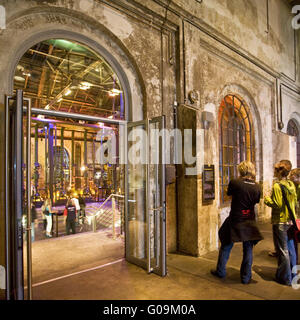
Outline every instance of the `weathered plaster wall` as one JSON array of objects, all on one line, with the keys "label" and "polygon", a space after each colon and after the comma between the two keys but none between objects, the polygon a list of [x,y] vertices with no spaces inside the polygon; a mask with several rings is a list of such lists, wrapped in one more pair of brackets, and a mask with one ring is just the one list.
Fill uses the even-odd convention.
[{"label": "weathered plaster wall", "polygon": [[[198,91],[200,99],[194,106],[198,107],[196,114],[196,127],[201,128],[201,112],[205,110],[214,113],[215,121],[200,137],[200,152],[197,165],[200,169],[207,162],[214,164],[216,169],[216,195],[219,191],[218,176],[218,134],[217,115],[220,102],[227,93],[235,93],[244,99],[250,108],[254,123],[257,178],[266,190],[271,186],[273,175],[274,150],[277,146],[277,107],[280,101],[276,80],[280,79],[286,86],[292,86],[294,98],[282,94],[284,125],[288,120],[289,115],[299,115],[299,88],[295,82],[295,67],[294,32],[290,26],[290,9],[283,0],[270,0],[268,20],[266,1],[258,0],[214,0],[198,2],[193,0],[185,1],[181,0],[167,1],[138,0],[134,1],[118,0],[107,1],[95,0],[51,0],[46,1],[14,0],[0,0],[7,10],[7,29],[0,31],[0,106],[4,101],[4,94],[12,92],[12,77],[17,60],[31,45],[50,37],[64,37],[82,42],[99,52],[104,49],[109,60],[115,67],[128,90],[128,104],[133,120],[165,114],[168,128],[173,128],[173,107],[175,99],[179,103],[188,103],[187,94],[192,88]],[[178,247],[191,254],[201,255],[218,247],[217,229],[229,211],[227,207],[221,207],[218,199],[207,205],[202,204],[202,184],[201,171],[196,177],[178,179],[178,190],[181,195],[187,195],[180,204],[181,208],[178,213],[181,242]],[[175,249],[176,220],[173,215],[168,218],[167,230],[172,236],[168,241],[168,248]],[[3,164],[0,168],[1,183],[0,190],[0,212],[4,212]],[[168,212],[174,208],[175,187],[168,187]],[[262,203],[259,206],[259,218],[265,220],[271,216]],[[2,125],[0,140],[0,153],[4,153],[4,129]],[[296,51],[299,72],[299,46]],[[3,105],[0,110],[0,117],[4,118]],[[4,264],[2,255],[0,264]]]},{"label": "weathered plaster wall", "polygon": [[[187,92],[194,89],[200,93],[200,99],[199,114],[203,110],[212,112],[215,120],[208,130],[204,131],[206,136],[201,147],[205,152],[203,157],[199,157],[200,167],[209,163],[214,164],[216,169],[216,190],[218,190],[219,172],[219,141],[218,112],[221,101],[228,93],[236,94],[245,100],[250,109],[254,125],[256,165],[258,169],[257,179],[267,186],[272,184],[273,168],[272,170],[273,160],[272,153],[273,149],[272,138],[272,133],[274,122],[274,116],[273,112],[274,98],[273,94],[275,83],[268,75],[262,73],[255,67],[249,65],[239,57],[224,49],[218,47],[218,43],[213,43],[200,30],[189,24],[185,24],[184,31],[186,44],[186,88]],[[190,197],[198,196],[198,256],[217,247],[216,226],[219,221],[223,221],[229,210],[220,205],[219,197],[209,205],[203,205],[201,197],[202,193],[201,179],[198,179],[198,189],[193,191]],[[269,212],[264,210],[264,206],[261,203],[259,213],[261,219],[269,219]],[[197,128],[202,128],[199,122]]]},{"label": "weathered plaster wall", "polygon": [[[291,26],[292,15],[290,6],[283,0],[269,0],[268,5],[266,0],[214,0],[198,2],[193,0],[188,1],[182,0],[174,0],[167,6],[170,11],[174,11],[181,12],[181,15],[200,25],[213,35],[230,44],[233,48],[245,53],[250,57],[273,69],[279,73],[283,73],[294,80],[295,77],[295,66],[294,31]],[[139,0],[140,3],[146,6],[151,7],[153,3],[149,1]],[[155,6],[153,6],[158,14],[161,11]],[[162,4],[166,1],[160,1]]]}]

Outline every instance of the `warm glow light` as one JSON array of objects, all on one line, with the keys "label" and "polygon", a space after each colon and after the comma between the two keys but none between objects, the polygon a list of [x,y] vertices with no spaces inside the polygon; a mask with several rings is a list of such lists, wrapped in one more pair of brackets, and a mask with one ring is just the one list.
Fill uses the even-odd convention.
[{"label": "warm glow light", "polygon": [[104,125],[104,123],[102,122],[98,122],[98,125],[101,127],[105,126]]},{"label": "warm glow light", "polygon": [[66,96],[68,96],[72,91],[70,89],[66,89],[68,90],[63,94]]},{"label": "warm glow light", "polygon": [[86,169],[85,165],[84,167],[83,165],[81,168],[81,171],[85,171]]},{"label": "warm glow light", "polygon": [[120,94],[122,91],[118,89],[113,88],[111,91],[113,93]]},{"label": "warm glow light", "polygon": [[113,115],[112,115],[107,118],[112,119],[113,119]]},{"label": "warm glow light", "polygon": [[63,99],[61,96],[57,101],[57,102],[61,102]]},{"label": "warm glow light", "polygon": [[92,84],[88,82],[84,82],[86,81],[82,82],[81,82],[79,86],[80,89],[83,90],[87,90],[91,88]]}]

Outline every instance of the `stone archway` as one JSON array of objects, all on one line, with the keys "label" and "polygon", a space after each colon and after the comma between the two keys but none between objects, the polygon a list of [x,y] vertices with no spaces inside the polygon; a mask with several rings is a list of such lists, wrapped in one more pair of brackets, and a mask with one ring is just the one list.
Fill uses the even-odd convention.
[{"label": "stone archway", "polygon": [[79,14],[67,9],[49,8],[36,8],[35,10],[27,11],[7,23],[7,29],[3,32],[2,41],[6,43],[6,54],[2,53],[6,61],[2,61],[2,71],[0,77],[2,83],[4,84],[0,93],[0,99],[2,92],[4,98],[4,94],[11,94],[13,90],[13,78],[16,67],[24,52],[37,43],[52,38],[57,38],[66,39],[80,43],[88,47],[106,59],[116,73],[125,91],[125,100],[126,120],[139,120],[143,119],[145,112],[145,91],[143,81],[135,62],[122,42],[108,30],[100,24],[83,14]]}]

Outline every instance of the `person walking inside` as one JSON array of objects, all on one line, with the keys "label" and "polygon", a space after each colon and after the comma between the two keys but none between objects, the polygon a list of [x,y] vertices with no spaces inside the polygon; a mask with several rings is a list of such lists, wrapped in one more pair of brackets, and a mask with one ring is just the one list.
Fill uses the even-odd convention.
[{"label": "person walking inside", "polygon": [[264,198],[264,201],[266,205],[272,208],[272,216],[271,218],[273,234],[273,239],[278,261],[278,265],[275,277],[275,281],[281,284],[290,286],[293,277],[292,270],[296,263],[296,255],[295,248],[293,244],[293,239],[288,239],[288,231],[292,223],[288,205],[296,219],[295,211],[295,207],[297,200],[296,189],[294,183],[287,178],[291,170],[291,162],[288,160],[283,160],[274,165],[274,176],[279,180],[273,186],[271,195]]},{"label": "person walking inside", "polygon": [[76,207],[73,201],[69,199],[67,203],[66,207],[64,211],[64,223],[66,227],[66,234],[69,235],[70,233],[70,229],[71,229],[73,234],[77,233],[76,232]]},{"label": "person walking inside", "polygon": [[263,238],[256,224],[254,207],[260,200],[260,196],[261,194],[259,185],[255,181],[255,169],[254,164],[249,161],[243,161],[238,166],[240,178],[231,180],[228,186],[227,196],[232,196],[231,210],[229,215],[222,225],[219,231],[219,236],[221,243],[216,270],[211,270],[212,275],[223,279],[226,275],[226,265],[230,255],[230,253],[235,242],[243,242],[243,256],[240,271],[241,282],[244,284],[249,284],[252,278],[253,246],[263,239]]},{"label": "person walking inside", "polygon": [[52,229],[52,210],[51,199],[49,198],[47,198],[44,203],[42,207],[42,213],[43,213],[45,217],[47,222],[46,229],[46,237],[50,238],[52,237],[51,233]]},{"label": "person walking inside", "polygon": [[35,205],[35,204],[32,199],[31,206],[31,218],[32,222],[31,227],[31,234],[32,242],[36,241],[35,240],[35,228],[38,224],[37,215],[37,211]]}]

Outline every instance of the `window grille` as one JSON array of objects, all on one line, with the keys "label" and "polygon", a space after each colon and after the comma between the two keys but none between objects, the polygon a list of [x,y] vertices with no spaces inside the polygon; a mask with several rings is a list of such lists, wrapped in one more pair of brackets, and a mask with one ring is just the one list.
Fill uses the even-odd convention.
[{"label": "window grille", "polygon": [[235,95],[227,95],[222,101],[220,106],[218,118],[219,117],[219,158],[220,182],[220,199],[222,204],[230,200],[227,194],[227,188],[230,180],[238,177],[238,172],[237,167],[240,162],[247,160],[254,162],[255,157],[254,152],[254,140],[252,118],[248,107],[243,100]]}]

